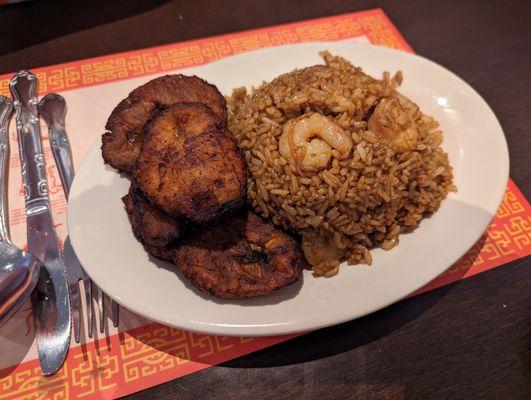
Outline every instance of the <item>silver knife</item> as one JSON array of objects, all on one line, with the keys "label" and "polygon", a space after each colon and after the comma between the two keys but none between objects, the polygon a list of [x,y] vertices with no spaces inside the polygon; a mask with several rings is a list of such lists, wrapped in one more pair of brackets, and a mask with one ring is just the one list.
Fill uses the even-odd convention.
[{"label": "silver knife", "polygon": [[71,314],[65,268],[53,221],[49,199],[45,163],[42,147],[37,106],[37,78],[29,71],[20,71],[11,80],[9,84],[14,102],[24,190],[27,222],[27,232],[28,252],[40,259],[44,265],[40,275],[36,290],[32,293],[32,301],[38,351],[42,373],[48,375],[55,373],[63,363],[69,348],[70,340]]}]

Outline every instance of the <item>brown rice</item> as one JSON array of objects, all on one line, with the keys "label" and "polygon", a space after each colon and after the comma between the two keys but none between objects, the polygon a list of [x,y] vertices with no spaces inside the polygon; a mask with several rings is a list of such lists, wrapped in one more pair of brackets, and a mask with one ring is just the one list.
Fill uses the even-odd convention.
[{"label": "brown rice", "polygon": [[[448,192],[455,189],[452,183],[452,171],[447,155],[440,147],[443,137],[435,120],[419,111],[415,112],[415,122],[418,127],[418,137],[414,148],[399,151],[367,129],[367,120],[382,98],[399,98],[396,88],[403,80],[400,71],[392,79],[387,72],[382,80],[373,79],[343,59],[324,52],[325,65],[318,65],[284,74],[248,93],[244,88],[235,89],[229,101],[229,128],[244,152],[249,168],[248,195],[253,207],[264,216],[271,218],[274,223],[300,235],[305,254],[314,267],[315,275],[330,276],[337,273],[339,261],[347,260],[349,264],[372,264],[370,249],[378,246],[388,250],[397,244],[400,233],[414,229],[423,218],[436,211]],[[305,172],[297,169],[279,153],[279,139],[285,122],[309,112],[317,112],[333,118],[337,124],[352,136],[353,150],[347,159],[333,158],[327,167],[317,172]]]}]

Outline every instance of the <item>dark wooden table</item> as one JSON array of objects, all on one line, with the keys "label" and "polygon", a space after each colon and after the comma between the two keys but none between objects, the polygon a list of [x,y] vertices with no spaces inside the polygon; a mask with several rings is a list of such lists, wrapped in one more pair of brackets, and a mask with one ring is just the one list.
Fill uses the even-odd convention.
[{"label": "dark wooden table", "polygon": [[[255,398],[410,399],[530,399],[531,394],[531,262],[530,257],[399,303],[364,318],[303,336],[288,342],[132,395],[130,399],[251,399]],[[100,1],[40,1],[0,7],[0,73],[122,51],[288,22],[378,7],[383,8],[417,53],[432,59],[453,70],[481,93],[497,114],[506,133],[511,155],[511,175],[527,198],[531,198],[531,23],[531,4],[525,1],[431,1],[361,1],[305,0],[229,1],[206,0],[182,1],[143,0]]]}]

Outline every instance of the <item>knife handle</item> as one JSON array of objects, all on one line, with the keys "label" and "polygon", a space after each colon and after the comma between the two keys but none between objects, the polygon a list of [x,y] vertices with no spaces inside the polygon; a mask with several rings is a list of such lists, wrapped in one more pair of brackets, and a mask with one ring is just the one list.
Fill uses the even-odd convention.
[{"label": "knife handle", "polygon": [[17,73],[10,82],[9,86],[13,97],[16,114],[16,120],[21,161],[22,179],[24,188],[26,204],[34,204],[34,207],[27,208],[27,213],[31,213],[32,211],[39,212],[43,205],[42,202],[48,202],[48,191],[44,159],[41,139],[37,106],[37,79],[31,72],[23,70]]},{"label": "knife handle", "polygon": [[8,188],[9,184],[8,180],[9,176],[9,158],[10,152],[8,130],[9,123],[13,108],[12,102],[7,98],[3,96],[0,96],[0,241],[5,242],[9,242],[8,211]]},{"label": "knife handle", "polygon": [[74,170],[72,154],[70,144],[65,130],[66,102],[62,96],[54,93],[50,93],[43,98],[40,102],[38,108],[40,114],[45,120],[49,130],[49,135],[52,151],[56,162],[63,187],[67,198],[69,193],[72,182],[75,174]]}]

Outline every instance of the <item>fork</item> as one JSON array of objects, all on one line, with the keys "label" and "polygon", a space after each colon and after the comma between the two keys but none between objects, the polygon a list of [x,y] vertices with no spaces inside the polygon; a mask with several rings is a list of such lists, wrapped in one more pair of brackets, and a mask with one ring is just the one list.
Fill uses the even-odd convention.
[{"label": "fork", "polygon": [[[74,176],[74,170],[71,150],[65,128],[66,103],[63,97],[57,94],[49,93],[39,103],[38,108],[48,127],[50,144],[67,199]],[[68,271],[68,280],[72,306],[72,316],[74,328],[74,337],[77,344],[80,340],[81,307],[79,282],[83,280],[87,310],[88,337],[92,339],[94,320],[94,307],[92,299],[93,284],[81,265],[72,248],[68,236],[64,245],[64,256]],[[104,295],[100,287],[96,286],[99,321],[100,333],[104,332],[105,317],[104,310]],[[117,328],[119,321],[119,304],[111,300],[113,326]]]}]

